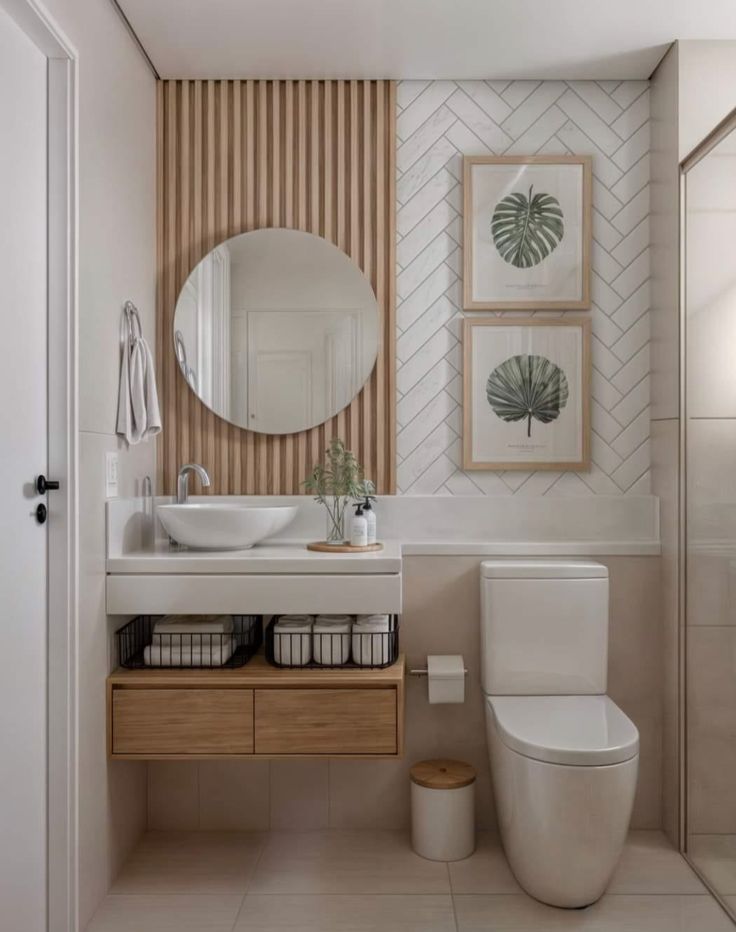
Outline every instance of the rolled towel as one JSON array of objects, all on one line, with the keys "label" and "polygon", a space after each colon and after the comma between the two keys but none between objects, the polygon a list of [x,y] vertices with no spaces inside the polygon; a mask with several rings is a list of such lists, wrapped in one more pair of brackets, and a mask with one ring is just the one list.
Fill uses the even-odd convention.
[{"label": "rolled towel", "polygon": [[273,629],[274,661],[278,664],[286,666],[304,666],[312,661],[312,618],[308,615],[287,615],[279,618]]},{"label": "rolled towel", "polygon": [[370,666],[382,665],[390,662],[391,658],[392,636],[390,632],[390,617],[386,615],[374,615],[370,616],[359,616],[352,628],[352,652],[353,662],[359,665]]},{"label": "rolled towel", "polygon": [[174,666],[195,667],[202,666],[209,667],[221,666],[229,660],[236,647],[236,639],[231,637],[224,639],[220,638],[216,643],[199,646],[191,646],[187,644],[175,644],[167,645],[154,643],[144,648],[144,662],[146,666],[159,667],[170,667]]},{"label": "rolled towel", "polygon": [[315,620],[313,631],[313,655],[316,663],[329,666],[340,665],[348,662],[350,655],[350,634],[352,627],[352,616],[346,615],[318,615]]},{"label": "rolled towel", "polygon": [[170,615],[155,621],[153,631],[154,635],[159,634],[231,634],[234,629],[234,623],[231,615],[199,615],[195,616],[177,615]]}]

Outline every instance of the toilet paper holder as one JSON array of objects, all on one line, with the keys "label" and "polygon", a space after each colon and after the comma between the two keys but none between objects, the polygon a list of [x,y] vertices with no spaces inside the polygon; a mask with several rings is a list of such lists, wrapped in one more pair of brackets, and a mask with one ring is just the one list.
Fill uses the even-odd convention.
[{"label": "toilet paper holder", "polygon": [[459,654],[452,655],[428,655],[426,669],[410,669],[411,675],[427,677],[428,699],[430,704],[456,704],[465,702],[465,689],[467,674],[463,656]]}]

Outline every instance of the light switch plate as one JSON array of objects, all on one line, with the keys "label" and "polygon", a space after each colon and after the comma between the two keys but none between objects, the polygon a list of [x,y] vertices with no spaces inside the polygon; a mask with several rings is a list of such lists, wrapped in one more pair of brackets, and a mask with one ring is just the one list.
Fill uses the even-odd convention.
[{"label": "light switch plate", "polygon": [[118,478],[119,461],[117,452],[106,452],[106,459],[105,486],[106,494],[106,498],[113,498],[119,495]]}]

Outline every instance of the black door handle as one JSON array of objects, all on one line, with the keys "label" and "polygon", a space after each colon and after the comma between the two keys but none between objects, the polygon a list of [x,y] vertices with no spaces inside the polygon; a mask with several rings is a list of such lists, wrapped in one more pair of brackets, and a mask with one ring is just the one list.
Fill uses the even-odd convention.
[{"label": "black door handle", "polygon": [[36,489],[38,493],[42,495],[49,491],[59,490],[60,484],[58,481],[48,479],[42,474],[36,478]]}]

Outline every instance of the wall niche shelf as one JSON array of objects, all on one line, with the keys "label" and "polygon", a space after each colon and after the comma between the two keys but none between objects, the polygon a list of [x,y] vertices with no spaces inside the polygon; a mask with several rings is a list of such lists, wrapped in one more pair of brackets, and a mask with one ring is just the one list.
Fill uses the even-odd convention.
[{"label": "wall niche shelf", "polygon": [[108,753],[111,759],[182,760],[236,758],[261,759],[286,758],[398,758],[404,755],[405,660],[402,654],[394,664],[383,669],[274,669],[260,653],[243,667],[235,669],[199,670],[154,669],[114,671],[107,680]]}]

